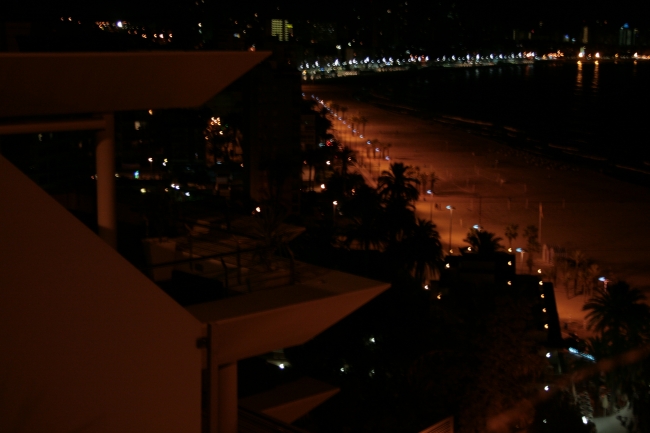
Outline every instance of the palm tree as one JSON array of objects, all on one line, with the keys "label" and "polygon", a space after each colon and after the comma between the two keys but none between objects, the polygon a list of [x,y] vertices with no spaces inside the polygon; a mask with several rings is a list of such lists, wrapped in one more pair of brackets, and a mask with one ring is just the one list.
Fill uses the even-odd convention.
[{"label": "palm tree", "polygon": [[506,226],[505,233],[506,238],[509,240],[509,246],[511,249],[512,245],[512,241],[515,240],[518,236],[518,231],[519,225],[514,223],[511,223]]},{"label": "palm tree", "polygon": [[567,265],[572,271],[574,295],[577,295],[579,290],[579,283],[583,277],[584,271],[588,260],[586,255],[582,251],[578,250],[574,250],[571,254],[567,259]]},{"label": "palm tree", "polygon": [[533,253],[539,252],[541,248],[538,239],[538,230],[537,226],[533,225],[528,225],[524,231],[523,236],[527,241],[526,250],[527,248],[528,256],[526,260],[526,264],[530,273],[532,273],[532,268],[534,264],[533,257]]},{"label": "palm tree", "polygon": [[540,248],[538,237],[538,230],[537,226],[533,225],[528,225],[525,229],[522,236],[526,239],[527,243],[526,249],[527,249],[529,253],[534,252],[539,252]]},{"label": "palm tree", "polygon": [[283,222],[286,217],[287,213],[283,207],[273,204],[269,204],[261,206],[261,211],[254,219],[249,232],[255,240],[256,247],[258,248],[256,255],[259,260],[269,271],[274,269],[276,265],[274,258],[275,254],[279,254],[286,257],[294,255],[287,244],[301,232]]},{"label": "palm tree", "polygon": [[375,189],[371,188],[364,184],[358,188],[350,201],[346,203],[346,214],[350,217],[351,221],[346,230],[346,239],[344,243],[348,248],[355,244],[360,246],[366,251],[371,249],[382,250],[388,239],[383,209],[381,205],[381,200]]},{"label": "palm tree", "polygon": [[389,171],[383,171],[381,175],[378,179],[378,191],[381,198],[387,203],[393,203],[400,204],[407,207],[413,207],[413,202],[417,200],[419,196],[417,185],[420,183],[418,179],[413,177],[414,173],[411,166],[406,166],[402,163],[391,163]]},{"label": "palm tree", "polygon": [[365,137],[365,127],[368,121],[369,120],[365,117],[364,116],[360,116],[358,120],[362,127],[362,133]]},{"label": "palm tree", "polygon": [[443,261],[442,246],[439,235],[435,225],[430,221],[421,219],[417,219],[410,233],[408,233],[401,243],[399,249],[401,253],[401,257],[407,270],[412,274],[418,284],[424,284],[427,276],[437,274],[440,269]]},{"label": "palm tree", "polygon": [[499,243],[503,239],[497,236],[493,233],[478,229],[472,228],[468,231],[467,238],[462,241],[470,244],[471,250],[474,253],[486,255],[490,255],[503,250],[503,246]]},{"label": "palm tree", "polygon": [[435,193],[434,187],[436,182],[441,179],[434,173],[436,172],[429,172],[428,175],[428,179],[430,186],[429,190],[430,189],[432,194],[436,194]]},{"label": "palm tree", "polygon": [[354,127],[356,126],[355,125],[359,126],[358,125],[359,119],[357,116],[353,116],[350,118],[351,128],[353,130],[358,129]]},{"label": "palm tree", "polygon": [[349,147],[345,146],[335,155],[340,159],[341,163],[341,173],[344,177],[348,175],[348,167],[351,165],[356,165],[357,161],[356,156],[356,152]]},{"label": "palm tree", "polygon": [[397,243],[402,241],[412,232],[416,222],[415,214],[412,206],[406,205],[403,202],[397,201],[385,202],[383,210],[385,221],[386,230],[389,242],[389,247],[395,247]]},{"label": "palm tree", "polygon": [[602,271],[598,264],[592,262],[588,262],[584,268],[581,277],[581,283],[583,287],[585,295],[591,296],[594,290],[594,289],[598,287],[598,278],[602,275]]},{"label": "palm tree", "polygon": [[640,290],[631,287],[626,283],[621,281],[608,287],[608,289],[597,289],[595,295],[583,307],[583,311],[588,311],[586,317],[588,329],[597,332],[617,346],[620,351],[626,348],[634,347],[642,341],[648,339],[648,325],[650,321],[650,307],[645,303],[646,297]]},{"label": "palm tree", "polygon": [[332,198],[337,200],[342,199],[346,199],[350,197],[353,190],[355,191],[365,183],[363,176],[358,173],[348,173],[345,177],[342,173],[334,172],[328,179],[326,182],[326,190]]}]

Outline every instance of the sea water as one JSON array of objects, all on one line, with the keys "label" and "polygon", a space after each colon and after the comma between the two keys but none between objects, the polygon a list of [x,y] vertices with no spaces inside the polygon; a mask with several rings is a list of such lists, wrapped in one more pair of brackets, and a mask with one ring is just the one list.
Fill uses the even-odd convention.
[{"label": "sea water", "polygon": [[428,68],[397,74],[379,74],[358,78],[356,86],[361,85],[360,97],[389,108],[410,107],[419,115],[476,133],[489,136],[515,147],[554,158],[567,160],[646,184],[650,179],[650,62],[627,60],[581,61],[567,60],[558,62],[540,61],[530,64],[499,64],[491,66],[467,68]]}]

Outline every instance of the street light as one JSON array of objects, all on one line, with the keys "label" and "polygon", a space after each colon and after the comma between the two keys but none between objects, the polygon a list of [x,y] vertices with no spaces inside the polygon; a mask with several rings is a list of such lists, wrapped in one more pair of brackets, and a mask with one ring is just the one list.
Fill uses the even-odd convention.
[{"label": "street light", "polygon": [[153,158],[149,157],[151,158],[148,158],[148,160],[150,163],[150,171],[154,170],[152,168]]},{"label": "street light", "polygon": [[454,207],[450,205],[445,206],[450,212],[450,223],[449,228],[450,226],[449,237],[449,253],[453,255],[452,242],[452,219]]},{"label": "street light", "polygon": [[517,248],[516,251],[520,253],[520,258],[523,268],[523,256],[526,251],[526,250],[521,248]]},{"label": "street light", "polygon": [[607,285],[610,280],[609,280],[603,276],[598,279],[599,281],[603,282],[604,286],[605,291],[607,289]]},{"label": "street light", "polygon": [[338,203],[336,200],[332,202],[333,204],[333,219],[335,219],[336,207],[338,204]]}]

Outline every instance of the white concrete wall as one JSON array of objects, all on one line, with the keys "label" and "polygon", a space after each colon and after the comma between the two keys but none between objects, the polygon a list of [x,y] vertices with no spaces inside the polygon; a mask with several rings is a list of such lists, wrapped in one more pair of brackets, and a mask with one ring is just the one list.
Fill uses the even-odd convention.
[{"label": "white concrete wall", "polygon": [[23,432],[200,432],[200,388],[201,358],[195,342],[201,334],[201,324],[38,187],[0,156],[0,348],[0,431]]}]

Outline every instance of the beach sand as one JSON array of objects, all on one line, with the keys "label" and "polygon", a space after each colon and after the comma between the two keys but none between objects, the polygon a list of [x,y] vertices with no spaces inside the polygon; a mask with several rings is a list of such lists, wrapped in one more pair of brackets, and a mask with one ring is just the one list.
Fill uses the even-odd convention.
[{"label": "beach sand", "polygon": [[[377,173],[388,168],[390,162],[402,162],[426,172],[434,172],[440,179],[435,186],[434,195],[421,198],[416,206],[418,217],[427,219],[431,216],[438,229],[443,246],[447,249],[450,229],[450,213],[444,206],[454,206],[451,224],[452,246],[457,253],[459,246],[467,246],[462,241],[471,226],[476,224],[504,239],[503,245],[509,244],[504,233],[507,223],[519,224],[519,236],[513,243],[513,248],[526,246],[521,234],[526,225],[539,225],[540,202],[542,208],[541,243],[580,251],[603,268],[603,275],[625,280],[631,285],[650,293],[650,271],[647,265],[650,261],[648,218],[650,214],[650,190],[642,186],[626,183],[583,168],[551,168],[550,160],[516,151],[503,144],[464,129],[417,118],[407,112],[390,111],[353,99],[349,88],[329,84],[303,85],[305,96],[314,95],[326,101],[348,107],[346,117],[361,115],[368,119],[363,139],[353,136],[347,126],[337,120],[333,122],[333,130],[357,151],[366,176],[376,179]],[[569,299],[561,284],[556,287],[559,314],[562,322],[569,322],[579,334],[584,335],[582,306],[585,300],[582,295]],[[391,160],[367,159],[367,139],[378,140],[381,151],[387,150]],[[542,261],[541,254],[537,254],[535,268],[549,269],[550,264]],[[529,270],[519,263],[517,272],[525,273]]]}]

